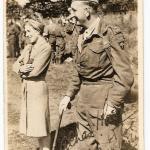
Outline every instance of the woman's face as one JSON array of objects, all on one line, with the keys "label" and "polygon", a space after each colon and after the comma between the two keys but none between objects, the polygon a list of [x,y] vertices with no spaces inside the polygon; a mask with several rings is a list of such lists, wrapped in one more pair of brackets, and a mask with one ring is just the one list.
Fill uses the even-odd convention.
[{"label": "woman's face", "polygon": [[33,28],[33,27],[28,24],[26,24],[25,27],[26,36],[30,41],[32,43],[36,42],[38,38],[39,34],[40,33]]}]

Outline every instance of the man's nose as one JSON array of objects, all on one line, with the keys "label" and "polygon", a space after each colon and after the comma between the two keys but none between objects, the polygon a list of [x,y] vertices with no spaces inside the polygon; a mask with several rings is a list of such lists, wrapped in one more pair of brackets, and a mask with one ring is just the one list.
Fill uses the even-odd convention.
[{"label": "man's nose", "polygon": [[70,13],[72,10],[72,8],[69,7],[68,10]]},{"label": "man's nose", "polygon": [[68,8],[69,13],[70,13],[68,17],[66,18],[69,20],[74,17],[75,17],[75,14],[72,8]]},{"label": "man's nose", "polygon": [[26,31],[25,36],[28,37],[29,37],[29,35]]}]

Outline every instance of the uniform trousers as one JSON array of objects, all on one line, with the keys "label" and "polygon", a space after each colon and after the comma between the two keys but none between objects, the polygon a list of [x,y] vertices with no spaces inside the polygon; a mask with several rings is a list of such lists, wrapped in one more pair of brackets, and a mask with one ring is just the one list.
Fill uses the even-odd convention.
[{"label": "uniform trousers", "polygon": [[80,150],[119,150],[121,149],[122,139],[122,125],[121,120],[122,122],[122,117],[121,112],[117,119],[114,123],[106,124],[106,123],[102,116],[105,103],[106,102],[109,90],[112,86],[112,84],[106,83],[101,83],[103,84],[93,85],[81,85],[81,86],[77,103],[76,117],[77,119],[78,125],[77,129],[78,133],[78,140],[77,149]]}]

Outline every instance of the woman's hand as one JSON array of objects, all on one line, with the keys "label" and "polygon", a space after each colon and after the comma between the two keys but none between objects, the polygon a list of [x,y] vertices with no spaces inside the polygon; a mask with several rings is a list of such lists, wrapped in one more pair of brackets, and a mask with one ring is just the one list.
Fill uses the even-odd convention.
[{"label": "woman's hand", "polygon": [[31,72],[34,68],[32,64],[24,64],[26,65],[22,65],[20,68],[19,72],[22,73],[26,73]]}]

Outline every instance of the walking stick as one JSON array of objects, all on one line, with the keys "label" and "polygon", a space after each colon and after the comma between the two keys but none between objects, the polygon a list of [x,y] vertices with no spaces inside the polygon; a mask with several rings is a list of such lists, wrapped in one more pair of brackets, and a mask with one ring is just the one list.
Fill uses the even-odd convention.
[{"label": "walking stick", "polygon": [[56,143],[59,131],[61,123],[64,110],[63,110],[59,117],[59,118],[56,130],[54,138],[52,150],[55,150],[56,146]]}]

